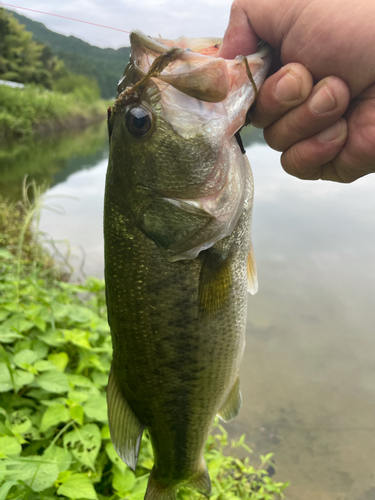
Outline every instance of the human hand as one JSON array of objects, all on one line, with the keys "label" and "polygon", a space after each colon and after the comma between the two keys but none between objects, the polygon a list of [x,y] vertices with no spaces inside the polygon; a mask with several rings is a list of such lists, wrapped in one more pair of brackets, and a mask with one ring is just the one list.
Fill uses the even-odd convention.
[{"label": "human hand", "polygon": [[321,179],[342,182],[351,182],[375,170],[375,58],[375,3],[370,0],[358,0],[355,6],[348,0],[333,0],[328,4],[320,0],[284,0],[282,4],[277,0],[234,0],[229,23],[218,57],[232,58],[239,54],[249,54],[255,52],[260,38],[268,42],[276,51],[275,62],[282,67],[267,79],[260,90],[251,123],[263,129],[266,141],[272,148],[282,152],[281,161],[283,168],[289,173],[303,179]]}]

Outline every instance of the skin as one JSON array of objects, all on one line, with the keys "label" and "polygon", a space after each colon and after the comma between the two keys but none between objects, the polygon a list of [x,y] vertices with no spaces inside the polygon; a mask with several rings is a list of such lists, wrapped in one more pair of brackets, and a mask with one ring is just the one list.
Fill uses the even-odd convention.
[{"label": "skin", "polygon": [[265,140],[274,149],[282,152],[281,163],[285,171],[299,178],[313,180],[320,179],[348,183],[375,171],[375,53],[375,3],[371,0],[359,0],[354,4],[348,0],[283,0],[236,0],[232,5],[229,24],[218,55],[228,59],[240,54],[248,54],[255,52],[259,38],[266,41],[276,50],[274,71],[261,88],[253,115],[252,124],[263,129]]}]

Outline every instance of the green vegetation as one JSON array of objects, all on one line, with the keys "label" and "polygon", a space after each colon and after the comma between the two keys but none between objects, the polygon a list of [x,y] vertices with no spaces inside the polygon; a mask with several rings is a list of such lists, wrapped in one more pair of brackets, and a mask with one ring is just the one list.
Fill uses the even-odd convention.
[{"label": "green vegetation", "polygon": [[0,140],[9,140],[22,137],[29,137],[37,133],[46,132],[84,125],[98,119],[104,119],[105,115],[106,103],[100,101],[100,90],[96,80],[83,75],[76,75],[66,68],[64,62],[53,55],[50,48],[32,40],[32,34],[24,30],[15,18],[0,7],[0,79],[8,80],[28,84],[24,89],[12,88],[0,85]]},{"label": "green vegetation", "polygon": [[[112,349],[106,314],[103,281],[90,277],[83,286],[61,282],[62,270],[51,265],[51,257],[44,257],[36,228],[30,230],[30,222],[40,207],[40,202],[30,203],[26,197],[23,204],[14,205],[0,201],[0,227],[2,236],[0,246],[0,499],[52,500],[56,498],[98,500],[143,499],[149,472],[153,464],[152,447],[146,434],[143,439],[140,457],[136,473],[127,468],[117,456],[110,439],[107,417],[105,392],[110,366]],[[251,451],[244,443],[244,436],[236,443],[229,444],[227,432],[217,424],[207,444],[205,455],[213,486],[212,500],[226,499],[272,500],[283,498],[284,484],[274,482],[264,469],[272,456],[262,457],[258,469],[250,465],[249,456]],[[183,489],[178,493],[179,500],[203,500],[202,495]],[[229,454],[239,448],[247,457],[241,460]]]},{"label": "green vegetation", "polygon": [[80,88],[70,94],[64,94],[57,92],[52,93],[40,87],[29,86],[24,89],[18,89],[0,86],[0,140],[9,140],[24,137],[31,136],[41,130],[45,131],[52,130],[61,130],[69,126],[73,127],[79,124],[89,123],[95,120],[104,119],[106,112],[106,102],[97,100],[91,102],[89,89]]},{"label": "green vegetation", "polygon": [[[130,47],[123,47],[116,50],[109,48],[103,49],[99,47],[93,46],[73,36],[68,37],[54,32],[46,28],[44,24],[32,20],[12,11],[13,16],[21,23],[25,26],[28,31],[34,34],[35,39],[49,47],[52,51],[60,60],[64,61],[66,68],[72,72],[85,75],[90,79],[96,79],[99,85],[102,97],[107,98],[114,97],[118,81],[124,70],[129,58],[130,52]],[[128,36],[124,34],[124,43]],[[102,30],[104,37],[106,32]]]},{"label": "green vegetation", "polygon": [[55,56],[53,56],[49,48],[32,40],[32,33],[25,31],[21,25],[12,16],[7,14],[5,10],[0,8],[0,78],[6,80],[24,83],[33,83],[40,84],[47,88],[51,89],[53,80],[61,76],[64,70],[64,63]]}]

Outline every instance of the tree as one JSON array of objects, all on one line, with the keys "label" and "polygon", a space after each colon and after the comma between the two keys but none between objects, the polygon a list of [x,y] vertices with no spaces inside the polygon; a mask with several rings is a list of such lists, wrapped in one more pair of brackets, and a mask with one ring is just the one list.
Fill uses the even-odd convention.
[{"label": "tree", "polygon": [[64,63],[55,56],[53,56],[49,48],[32,40],[32,34],[26,31],[23,26],[10,14],[5,11],[5,9],[0,8],[0,78],[6,80],[14,81],[22,83],[34,83],[43,85],[47,88],[51,89],[53,80],[64,73]]}]

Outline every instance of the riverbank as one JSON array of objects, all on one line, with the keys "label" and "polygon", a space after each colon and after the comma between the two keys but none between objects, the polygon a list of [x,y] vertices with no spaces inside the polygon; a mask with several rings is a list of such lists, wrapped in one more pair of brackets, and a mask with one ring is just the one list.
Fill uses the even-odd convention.
[{"label": "riverbank", "polygon": [[[104,281],[89,277],[84,284],[71,284],[61,280],[61,270],[50,265],[50,256],[45,260],[45,253],[35,229],[30,229],[31,216],[37,209],[38,197],[33,204],[26,199],[17,206],[0,199],[0,226],[2,238],[0,242],[0,380],[1,406],[0,439],[0,498],[14,499],[25,498],[31,495],[34,500],[44,500],[48,498],[103,500],[118,500],[125,497],[134,500],[142,500],[153,461],[151,444],[145,432],[135,473],[125,466],[116,454],[110,439],[105,395],[111,361],[112,349],[105,304]],[[250,450],[244,443],[244,438],[230,444],[226,430],[217,423],[206,445],[205,457],[212,483],[212,498],[217,500],[221,498],[267,500],[284,498],[282,491],[286,485],[274,482],[267,472],[270,456],[255,460],[257,466],[250,465]],[[201,494],[182,488],[178,495],[178,500],[205,500]]]},{"label": "riverbank", "polygon": [[23,89],[0,86],[0,141],[9,141],[26,138],[51,135],[52,133],[74,128],[81,128],[95,122],[101,121],[106,118],[106,110],[110,102],[96,99],[92,102],[87,94],[78,90],[70,93],[52,92],[37,86],[27,86]]}]

